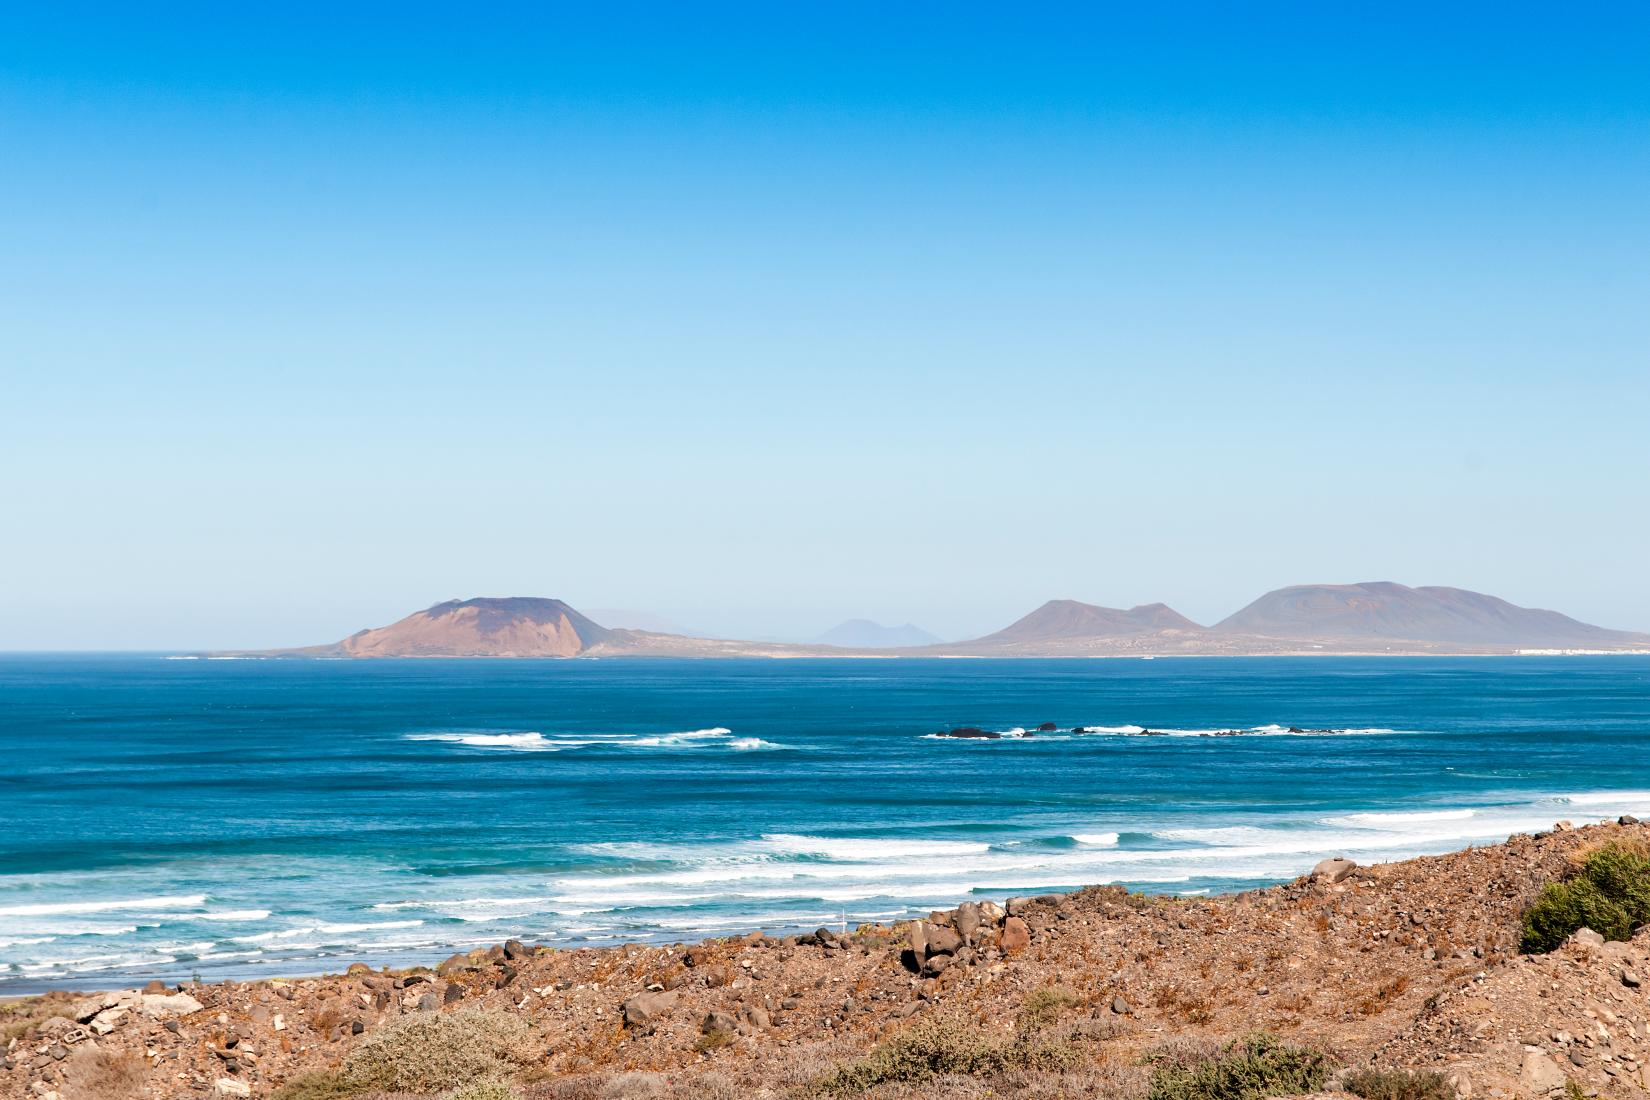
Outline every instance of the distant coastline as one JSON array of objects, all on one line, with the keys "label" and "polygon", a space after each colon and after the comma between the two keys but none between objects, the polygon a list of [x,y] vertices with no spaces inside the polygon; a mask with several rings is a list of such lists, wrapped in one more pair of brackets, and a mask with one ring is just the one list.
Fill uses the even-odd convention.
[{"label": "distant coastline", "polygon": [[852,646],[749,641],[604,626],[559,599],[535,597],[476,598],[439,603],[384,627],[363,629],[335,643],[284,650],[238,651],[199,655],[336,658],[436,657],[570,658],[575,657],[795,658],[992,657],[1357,656],[1595,655],[1650,652],[1650,634],[1597,627],[1554,611],[1521,607],[1491,595],[1451,587],[1411,587],[1387,581],[1356,584],[1294,586],[1269,592],[1212,626],[1198,624],[1159,602],[1118,610],[1067,599],[1051,600],[1003,629],[973,640],[902,646]]}]

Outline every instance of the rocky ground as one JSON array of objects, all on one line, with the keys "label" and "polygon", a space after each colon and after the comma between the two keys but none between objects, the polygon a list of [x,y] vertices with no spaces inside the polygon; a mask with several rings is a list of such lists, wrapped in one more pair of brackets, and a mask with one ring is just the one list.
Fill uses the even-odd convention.
[{"label": "rocky ground", "polygon": [[1650,828],[1629,821],[1510,838],[1502,845],[1366,868],[1331,861],[1297,882],[1224,898],[1148,898],[1109,888],[960,907],[924,922],[779,938],[759,934],[689,946],[556,950],[509,943],[425,970],[378,972],[358,965],[342,976],[35,998],[0,1012],[0,1100],[267,1096],[300,1072],[332,1069],[376,1030],[407,1016],[482,1008],[529,1019],[537,1053],[513,1085],[527,1097],[794,1096],[888,1037],[931,1022],[1005,1040],[1034,1026],[1068,1039],[1077,1061],[987,1080],[961,1075],[877,1094],[920,1097],[1144,1095],[1144,1054],[1266,1031],[1331,1054],[1339,1065],[1440,1070],[1464,1100],[1562,1096],[1635,1097],[1650,1084],[1650,930],[1628,943],[1603,943],[1583,932],[1551,956],[1518,955],[1519,915],[1543,883],[1563,875],[1581,849],[1612,839],[1650,840]]}]

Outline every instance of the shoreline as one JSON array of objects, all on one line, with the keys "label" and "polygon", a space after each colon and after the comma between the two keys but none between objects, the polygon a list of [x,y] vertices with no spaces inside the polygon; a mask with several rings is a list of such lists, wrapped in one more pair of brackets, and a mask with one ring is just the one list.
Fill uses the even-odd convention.
[{"label": "shoreline", "polygon": [[[410,1016],[475,1010],[523,1017],[539,1034],[538,1081],[653,1073],[685,1090],[646,1095],[711,1095],[707,1074],[730,1076],[743,1096],[786,1096],[798,1066],[817,1076],[908,1027],[953,1026],[1006,1035],[1022,1024],[1027,1003],[1058,1003],[1056,1024],[1082,1039],[1086,1066],[1129,1066],[1170,1038],[1207,1043],[1260,1028],[1331,1051],[1344,1063],[1440,1068],[1460,1077],[1467,1100],[1520,1091],[1534,1045],[1558,1073],[1601,1083],[1650,1063],[1650,1004],[1633,975],[1650,971],[1650,931],[1629,944],[1566,948],[1549,956],[1518,955],[1518,915],[1542,884],[1566,874],[1579,852],[1608,841],[1650,845],[1650,828],[1631,821],[1516,835],[1501,843],[1366,867],[1329,862],[1291,882],[1222,896],[1134,896],[1115,886],[994,903],[975,901],[919,921],[780,937],[755,932],[697,943],[556,949],[508,941],[424,967],[385,971],[352,964],[344,974],[203,984],[95,997],[58,994],[6,1002],[6,1012],[35,1014],[0,1074],[0,1099],[38,1095],[62,1079],[71,1048],[94,1037],[104,1051],[128,1051],[154,1067],[159,1097],[201,1095],[223,1079],[259,1098],[300,1072],[336,1070],[362,1037]],[[1562,1062],[1570,1048],[1548,1035],[1584,1032],[1567,1018],[1572,1004],[1614,1005],[1611,1018],[1632,1029],[1606,1063],[1589,1051]],[[225,1056],[228,1035],[246,1054]]]}]

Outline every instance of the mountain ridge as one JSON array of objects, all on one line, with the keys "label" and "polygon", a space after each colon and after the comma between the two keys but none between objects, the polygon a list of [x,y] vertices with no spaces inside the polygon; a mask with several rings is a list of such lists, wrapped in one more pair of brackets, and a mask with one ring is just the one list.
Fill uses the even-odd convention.
[{"label": "mountain ridge", "polygon": [[[1211,627],[1201,626],[1160,602],[1120,610],[1068,599],[1050,600],[999,631],[967,641],[887,646],[864,641],[806,644],[715,639],[604,626],[559,599],[536,597],[482,597],[438,603],[388,625],[359,631],[336,643],[250,655],[366,658],[389,657],[944,657],[1215,656],[1307,654],[1491,654],[1538,650],[1571,650],[1650,653],[1650,635],[1593,626],[1551,610],[1524,608],[1487,594],[1443,586],[1408,587],[1388,580],[1344,585],[1298,585],[1272,590]],[[870,625],[880,632],[914,629]]]}]

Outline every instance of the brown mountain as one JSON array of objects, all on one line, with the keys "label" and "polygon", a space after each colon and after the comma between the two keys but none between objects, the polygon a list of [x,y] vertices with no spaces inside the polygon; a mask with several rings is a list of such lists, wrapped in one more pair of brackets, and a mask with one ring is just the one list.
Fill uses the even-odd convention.
[{"label": "brown mountain", "polygon": [[1456,588],[1431,586],[1414,588],[1391,582],[1367,582],[1358,584],[1292,586],[1268,593],[1212,628],[1217,632],[1325,643],[1423,643],[1447,647],[1534,648],[1618,648],[1650,645],[1650,636],[1592,626],[1554,611],[1524,608],[1492,596]]},{"label": "brown mountain", "polygon": [[465,656],[524,657],[575,657],[614,634],[558,599],[515,597],[447,601],[413,614],[388,626],[360,631],[338,643],[299,652],[356,657]]},{"label": "brown mountain", "polygon": [[1126,610],[1103,607],[1072,600],[1051,600],[1009,626],[980,640],[1019,643],[1058,639],[1131,636],[1169,630],[1201,632],[1205,629],[1161,603],[1141,605]]},{"label": "brown mountain", "polygon": [[1071,600],[1051,600],[1002,630],[971,641],[928,647],[920,652],[942,654],[1024,656],[1098,656],[1201,651],[1211,637],[1209,631],[1159,602],[1126,609],[1107,608]]}]

